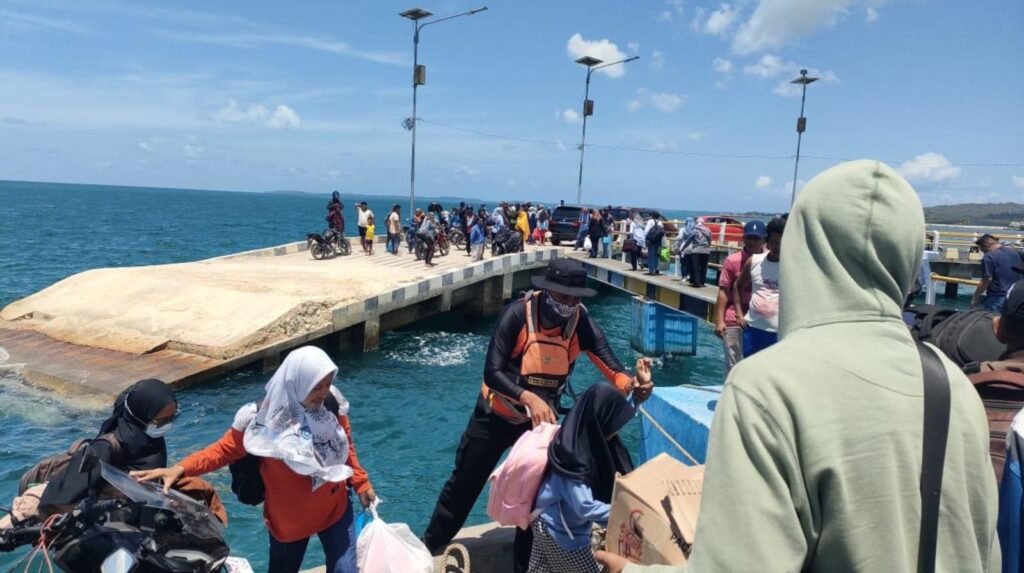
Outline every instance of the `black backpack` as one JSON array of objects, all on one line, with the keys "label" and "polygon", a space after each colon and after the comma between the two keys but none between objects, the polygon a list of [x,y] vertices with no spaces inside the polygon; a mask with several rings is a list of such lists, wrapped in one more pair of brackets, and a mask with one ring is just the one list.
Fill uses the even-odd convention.
[{"label": "black backpack", "polygon": [[654,244],[660,244],[662,241],[665,235],[664,229],[662,225],[656,223],[649,232],[646,236],[646,242]]},{"label": "black backpack", "polygon": [[[241,503],[254,506],[262,504],[265,500],[265,485],[259,470],[260,466],[259,457],[251,454],[247,454],[242,459],[229,465],[229,470],[231,474],[231,489]],[[324,402],[326,408],[337,416],[339,412],[340,406],[334,395],[329,393]]]},{"label": "black backpack", "polygon": [[1006,350],[1006,346],[997,339],[992,327],[992,318],[997,314],[983,309],[956,312],[932,328],[930,342],[941,350],[962,368],[972,362],[996,361]]},{"label": "black backpack", "polygon": [[911,332],[915,340],[921,342],[933,342],[932,338],[934,330],[940,323],[958,312],[954,309],[941,307],[936,305],[925,304],[912,306],[906,311],[908,324],[911,328]]}]

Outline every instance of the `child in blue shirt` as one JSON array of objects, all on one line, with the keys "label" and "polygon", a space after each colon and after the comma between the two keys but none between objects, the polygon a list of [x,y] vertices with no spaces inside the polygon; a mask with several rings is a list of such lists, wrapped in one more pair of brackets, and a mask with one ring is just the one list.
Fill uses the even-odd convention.
[{"label": "child in blue shirt", "polygon": [[611,496],[616,473],[625,474],[634,468],[627,450],[618,438],[618,433],[635,414],[634,408],[623,394],[610,385],[598,383],[581,394],[550,445],[548,474],[542,482],[534,511],[539,514],[532,526],[534,533],[529,573],[600,573],[600,568],[590,549],[590,534],[593,522],[606,524],[609,516]]}]

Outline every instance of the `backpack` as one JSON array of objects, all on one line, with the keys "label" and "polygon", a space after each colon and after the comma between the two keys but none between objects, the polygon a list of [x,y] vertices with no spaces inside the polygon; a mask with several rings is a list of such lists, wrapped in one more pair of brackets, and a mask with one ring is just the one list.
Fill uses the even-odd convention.
[{"label": "backpack", "polygon": [[935,345],[962,368],[972,362],[996,361],[1006,350],[1005,345],[997,340],[992,327],[992,319],[995,313],[981,309],[958,312],[941,321],[931,331],[931,343]]},{"label": "backpack", "polygon": [[990,432],[990,456],[997,478],[1000,483],[1005,464],[1007,446],[1006,439],[1015,416],[1024,406],[1024,363],[1009,361],[970,363],[965,367],[965,371],[981,397],[986,410]]},{"label": "backpack", "polygon": [[651,230],[647,233],[646,238],[646,242],[656,244],[660,244],[665,236],[664,228],[661,224],[655,223]]},{"label": "backpack", "polygon": [[[228,465],[231,476],[231,490],[240,502],[247,505],[257,506],[265,502],[265,484],[260,473],[260,457],[247,453],[243,458]],[[340,413],[340,406],[333,394],[329,393],[324,401],[325,407],[336,416]],[[257,412],[259,404],[257,402]]]},{"label": "backpack", "polygon": [[491,475],[489,479],[491,486],[488,499],[487,512],[489,517],[504,526],[514,525],[524,530],[528,530],[533,519],[534,503],[548,465],[548,447],[560,426],[543,423],[525,433],[516,441],[507,458]]},{"label": "backpack", "polygon": [[79,439],[72,443],[66,451],[42,459],[23,474],[19,482],[18,495],[22,495],[33,485],[45,484],[65,470],[73,456],[84,446],[96,440],[102,440],[110,443],[114,461],[122,458],[122,448],[120,443],[111,432],[92,439]]},{"label": "backpack", "polygon": [[948,318],[958,313],[955,309],[940,307],[936,305],[915,305],[906,310],[905,319],[911,329],[911,333],[916,342],[932,342],[932,337],[935,327]]}]

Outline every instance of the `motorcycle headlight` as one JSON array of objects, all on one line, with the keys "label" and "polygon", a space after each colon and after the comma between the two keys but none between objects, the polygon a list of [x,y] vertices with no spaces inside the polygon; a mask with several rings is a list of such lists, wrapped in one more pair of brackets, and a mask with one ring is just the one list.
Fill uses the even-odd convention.
[{"label": "motorcycle headlight", "polygon": [[101,566],[101,573],[129,573],[134,570],[137,564],[137,560],[134,554],[123,548],[119,548],[105,559]]}]

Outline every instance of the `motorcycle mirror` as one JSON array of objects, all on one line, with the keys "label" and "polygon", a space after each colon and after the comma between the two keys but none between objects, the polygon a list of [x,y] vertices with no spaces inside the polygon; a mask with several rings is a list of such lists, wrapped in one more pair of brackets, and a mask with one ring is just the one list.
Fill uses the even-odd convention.
[{"label": "motorcycle mirror", "polygon": [[124,548],[119,548],[109,555],[103,562],[100,569],[101,573],[130,573],[137,566],[137,560],[135,556]]}]

